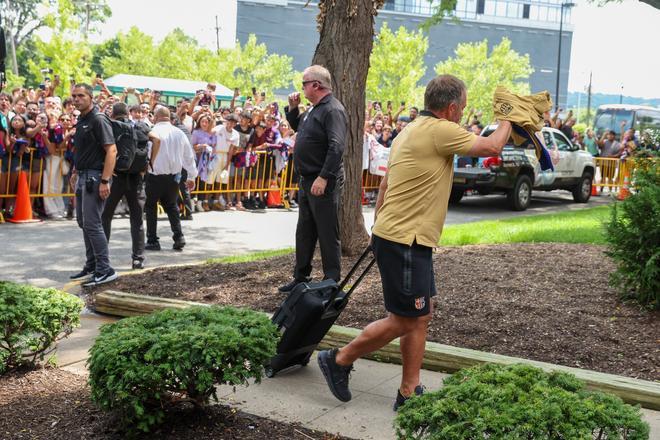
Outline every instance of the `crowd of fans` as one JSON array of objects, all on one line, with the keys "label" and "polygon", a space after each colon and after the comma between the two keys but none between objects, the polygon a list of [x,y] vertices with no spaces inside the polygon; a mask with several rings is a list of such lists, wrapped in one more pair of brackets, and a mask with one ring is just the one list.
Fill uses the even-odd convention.
[{"label": "crowd of fans", "polygon": [[[265,208],[267,193],[258,190],[281,184],[282,170],[286,167],[295,144],[295,136],[276,102],[265,103],[265,94],[252,89],[252,96],[240,101],[237,89],[228,107],[216,105],[215,84],[209,84],[191,99],[181,98],[173,106],[166,105],[160,91],[125,89],[121,95],[113,95],[101,78],[96,78],[93,85],[101,88],[95,99],[95,105],[109,116],[116,102],[134,102],[129,106],[130,120],[152,126],[154,110],[158,105],[169,106],[173,123],[188,135],[195,152],[199,176],[195,199],[181,195],[189,203],[182,215],[189,219],[192,211],[235,209],[239,210]],[[75,146],[73,141],[79,112],[73,106],[71,98],[62,98],[55,93],[61,88],[61,80],[56,75],[53,82],[47,77],[42,87],[35,89],[20,88],[0,93],[0,210],[6,218],[12,216],[20,171],[27,171],[31,195],[43,193],[44,197],[30,197],[34,213],[43,218],[58,219],[74,217],[74,198],[62,196],[72,192],[69,183]],[[296,191],[288,191],[290,202],[295,207]],[[289,176],[289,182],[294,181],[295,176]]]}]

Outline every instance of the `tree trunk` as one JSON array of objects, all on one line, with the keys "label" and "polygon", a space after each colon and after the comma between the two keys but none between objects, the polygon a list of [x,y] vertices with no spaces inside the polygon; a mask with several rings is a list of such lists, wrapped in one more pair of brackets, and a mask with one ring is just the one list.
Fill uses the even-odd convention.
[{"label": "tree trunk", "polygon": [[345,107],[348,118],[348,135],[344,155],[345,182],[339,216],[342,253],[349,256],[357,254],[363,250],[368,241],[368,236],[364,223],[361,200],[363,131],[365,113],[365,93],[370,54],[372,50],[374,33],[374,16],[383,2],[376,0],[321,0],[319,4],[320,13],[317,18],[320,38],[311,64],[323,65],[331,72],[333,84],[333,94]]}]

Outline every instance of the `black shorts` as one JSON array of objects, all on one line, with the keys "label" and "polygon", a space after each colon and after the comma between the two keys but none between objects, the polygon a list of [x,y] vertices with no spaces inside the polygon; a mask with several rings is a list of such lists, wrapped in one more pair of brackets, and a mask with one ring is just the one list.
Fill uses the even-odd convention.
[{"label": "black shorts", "polygon": [[417,317],[427,315],[430,311],[430,300],[436,293],[432,255],[432,248],[414,243],[410,246],[390,241],[373,235],[372,247],[381,276],[385,307],[387,311],[396,315],[407,317]]}]

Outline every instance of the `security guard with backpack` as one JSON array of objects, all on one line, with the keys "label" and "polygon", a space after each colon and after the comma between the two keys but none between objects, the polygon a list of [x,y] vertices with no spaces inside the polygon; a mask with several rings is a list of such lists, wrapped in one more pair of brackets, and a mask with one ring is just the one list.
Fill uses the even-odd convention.
[{"label": "security guard with backpack", "polygon": [[126,198],[130,216],[130,227],[132,243],[132,269],[142,269],[144,265],[145,233],[143,223],[144,197],[144,176],[148,163],[148,141],[149,127],[142,123],[129,120],[128,113],[128,106],[124,103],[120,102],[113,105],[111,116],[111,121],[117,149],[117,162],[110,194],[106,202],[102,217],[103,229],[108,241],[110,240],[111,224],[115,209],[122,197]]}]

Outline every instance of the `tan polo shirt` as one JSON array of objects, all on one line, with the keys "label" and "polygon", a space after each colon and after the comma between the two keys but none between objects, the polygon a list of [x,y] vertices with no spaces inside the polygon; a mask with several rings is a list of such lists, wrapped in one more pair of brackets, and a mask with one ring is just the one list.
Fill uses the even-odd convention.
[{"label": "tan polo shirt", "polygon": [[437,247],[446,216],[453,177],[453,162],[454,154],[466,155],[475,143],[476,136],[455,123],[434,117],[430,112],[423,112],[396,137],[392,145],[388,165],[388,186],[383,204],[378,212],[377,219],[372,232],[381,238],[411,246],[415,240],[420,246]]}]

